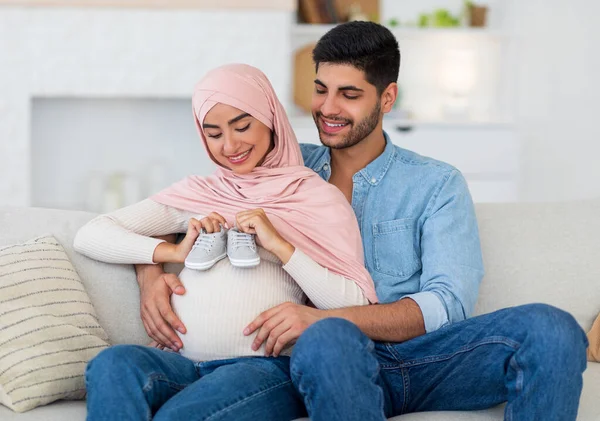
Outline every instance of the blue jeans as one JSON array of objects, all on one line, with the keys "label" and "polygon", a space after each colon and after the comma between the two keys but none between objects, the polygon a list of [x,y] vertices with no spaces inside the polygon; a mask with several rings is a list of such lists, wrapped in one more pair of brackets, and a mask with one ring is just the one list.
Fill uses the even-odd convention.
[{"label": "blue jeans", "polygon": [[87,403],[87,420],[126,421],[141,420],[184,421],[203,420],[253,420],[291,420],[307,415],[301,397],[292,385],[289,372],[289,357],[267,358],[251,357],[200,363],[196,363],[176,353],[135,345],[118,345],[100,352],[89,364],[86,371]]},{"label": "blue jeans", "polygon": [[295,345],[290,365],[290,358],[247,358],[196,364],[176,354],[138,346],[117,346],[101,352],[90,364],[86,373],[88,393],[88,420],[149,420],[154,413],[156,420],[289,420],[306,416],[303,400],[313,421],[383,420],[387,417],[411,412],[441,410],[472,410],[488,408],[507,401],[505,420],[575,420],[582,386],[581,374],[586,366],[587,338],[572,316],[551,306],[536,304],[512,308],[472,318],[400,344],[373,342],[351,323],[341,319],[325,319],[309,327]]},{"label": "blue jeans", "polygon": [[533,304],[503,310],[465,320],[403,343],[374,343],[350,322],[340,319],[325,319],[309,327],[299,339],[292,354],[291,365],[292,380],[302,395],[312,421],[355,420],[383,420],[387,417],[413,412],[441,410],[474,410],[488,408],[506,402],[505,420],[523,420],[564,421],[575,420],[582,388],[582,373],[586,367],[587,337],[571,315],[548,305]]}]

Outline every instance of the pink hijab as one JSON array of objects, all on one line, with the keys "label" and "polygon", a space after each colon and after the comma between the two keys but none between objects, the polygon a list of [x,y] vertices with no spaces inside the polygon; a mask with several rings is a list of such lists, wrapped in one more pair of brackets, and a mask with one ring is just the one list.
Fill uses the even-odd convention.
[{"label": "pink hijab", "polygon": [[199,134],[209,155],[216,162],[208,150],[206,138],[201,123],[212,107],[218,103],[227,104],[248,113],[274,131],[275,145],[260,167],[256,167],[249,174],[239,175],[226,168],[219,166],[213,174],[207,177],[189,176],[151,197],[156,202],[202,215],[206,215],[213,211],[222,215],[230,226],[234,226],[235,216],[239,211],[259,208],[263,209],[278,232],[295,247],[301,250],[321,265],[338,274],[355,281],[370,302],[378,302],[373,282],[364,265],[362,243],[358,226],[353,210],[342,193],[335,187],[324,181],[313,171],[304,166],[300,149],[286,114],[266,76],[259,70],[249,65],[231,64],[211,70],[195,87],[192,100],[195,123]]}]

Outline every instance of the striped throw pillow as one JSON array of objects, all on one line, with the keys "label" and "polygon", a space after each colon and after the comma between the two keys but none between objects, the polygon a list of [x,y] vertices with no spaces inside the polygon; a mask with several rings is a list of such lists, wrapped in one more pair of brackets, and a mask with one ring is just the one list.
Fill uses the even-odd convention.
[{"label": "striped throw pillow", "polygon": [[87,362],[108,345],[108,338],[98,321],[95,311],[80,279],[62,247],[54,237],[46,235],[21,244],[0,248],[0,403],[19,413],[61,399],[81,399],[85,397],[84,373]]}]

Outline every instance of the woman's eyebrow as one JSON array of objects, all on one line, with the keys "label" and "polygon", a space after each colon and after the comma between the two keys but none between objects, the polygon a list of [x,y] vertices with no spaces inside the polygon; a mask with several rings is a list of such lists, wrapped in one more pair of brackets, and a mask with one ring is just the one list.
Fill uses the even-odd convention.
[{"label": "woman's eyebrow", "polygon": [[251,115],[247,113],[243,113],[238,116],[228,121],[229,126],[230,125],[239,121],[242,119],[250,116]]},{"label": "woman's eyebrow", "polygon": [[[243,113],[228,121],[228,125],[234,124],[244,118],[251,116],[249,113]],[[202,127],[205,128],[214,128],[218,129],[221,128],[217,125],[210,124],[206,123],[203,123]]]}]

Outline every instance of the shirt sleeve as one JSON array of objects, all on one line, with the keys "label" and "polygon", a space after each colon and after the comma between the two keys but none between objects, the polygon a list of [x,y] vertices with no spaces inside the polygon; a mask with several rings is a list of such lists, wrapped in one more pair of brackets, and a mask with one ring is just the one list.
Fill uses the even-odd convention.
[{"label": "shirt sleeve", "polygon": [[153,264],[153,256],[155,248],[163,241],[152,237],[182,232],[186,232],[190,217],[199,217],[191,213],[158,203],[149,198],[138,203],[95,218],[79,229],[74,240],[74,248],[79,252],[94,259],[109,263],[132,264]]},{"label": "shirt sleeve", "polygon": [[282,268],[295,280],[315,306],[320,309],[328,309],[369,304],[361,289],[354,281],[337,274],[333,273],[318,263],[298,249],[296,249],[289,261]]},{"label": "shirt sleeve", "polygon": [[432,332],[448,324],[464,320],[472,314],[478,294],[479,287],[484,271],[477,223],[473,203],[465,179],[458,170],[453,170],[442,184],[437,194],[433,196],[428,205],[427,216],[423,225],[421,237],[422,261],[422,272],[420,280],[420,292],[402,297],[413,299],[419,306],[423,315],[426,332]]}]

